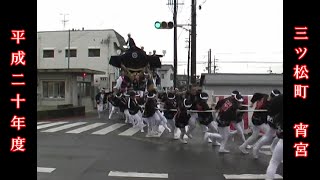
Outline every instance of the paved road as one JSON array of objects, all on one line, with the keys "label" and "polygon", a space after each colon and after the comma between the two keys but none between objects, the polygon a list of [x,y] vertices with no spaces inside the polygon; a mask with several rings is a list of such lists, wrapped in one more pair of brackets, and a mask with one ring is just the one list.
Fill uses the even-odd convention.
[{"label": "paved road", "polygon": [[[243,174],[252,174],[252,179],[259,179],[258,176],[265,174],[268,163],[271,158],[269,148],[266,147],[258,160],[253,159],[252,155],[242,155],[237,148],[239,144],[237,138],[233,141],[229,141],[231,153],[227,154],[220,154],[217,147],[203,141],[200,128],[196,129],[193,139],[189,140],[189,144],[181,144],[180,141],[172,139],[172,134],[165,131],[158,137],[146,137],[146,133],[135,131],[128,125],[124,124],[124,121],[116,117],[112,120],[92,118],[85,118],[73,119],[45,122],[38,121],[38,131],[37,135],[38,141],[38,180],[113,180],[136,179],[143,179],[150,180],[159,178],[177,180],[192,180],[196,179],[203,180],[219,180],[230,179],[232,175],[237,175],[236,179],[244,178],[249,179],[249,175],[240,175]],[[281,166],[278,170],[278,174],[282,176],[283,171]]]}]

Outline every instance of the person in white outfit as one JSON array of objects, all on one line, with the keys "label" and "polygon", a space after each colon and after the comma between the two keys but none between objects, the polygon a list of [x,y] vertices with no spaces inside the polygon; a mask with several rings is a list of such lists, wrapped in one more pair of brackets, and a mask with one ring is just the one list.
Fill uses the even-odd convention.
[{"label": "person in white outfit", "polygon": [[144,128],[144,126],[141,113],[140,110],[141,109],[136,99],[136,93],[134,91],[130,91],[132,92],[129,92],[130,97],[128,101],[128,110],[130,115],[130,119],[132,119],[133,125],[133,126],[138,128],[142,131],[140,132],[144,132],[143,126]]},{"label": "person in white outfit", "polygon": [[118,108],[120,112],[120,107],[122,94],[119,92],[117,93],[116,94],[111,96],[108,100],[111,105],[110,108],[109,114],[109,118],[110,120],[112,116],[116,111]]},{"label": "person in white outfit", "polygon": [[192,102],[188,99],[184,99],[183,102],[183,103],[178,104],[177,112],[174,117],[175,122],[175,126],[180,129],[181,133],[180,136],[180,140],[183,144],[187,144],[188,143],[186,139],[184,139],[184,135],[186,134],[186,127],[189,123],[190,118],[191,116],[188,110],[190,110],[192,106]]},{"label": "person in white outfit", "polygon": [[[273,139],[276,135],[277,127],[273,121],[273,118],[269,116],[267,118],[267,122],[269,126],[267,131],[259,140],[254,146],[253,149],[253,154],[254,158],[258,158],[259,151],[263,145],[267,144],[268,143],[272,142]],[[270,95],[268,100],[271,101],[272,101],[273,98],[278,96],[282,93],[279,90],[275,89],[274,91],[273,89]]]},{"label": "person in white outfit", "polygon": [[[156,99],[155,99],[157,104],[157,108],[156,113],[160,119],[160,124],[158,125],[162,125],[165,129],[169,131],[170,134],[171,130],[168,126],[167,123],[168,122],[166,118],[162,112],[160,112],[160,105]],[[150,92],[156,95],[157,97],[157,93],[155,89],[151,90]]]},{"label": "person in white outfit", "polygon": [[222,137],[222,139],[219,151],[221,153],[229,153],[230,151],[226,149],[226,145],[228,140],[230,136],[230,124],[232,120],[236,119],[237,114],[237,110],[239,109],[242,102],[244,101],[242,96],[239,94],[234,97],[236,98],[231,98],[229,97],[219,101],[218,102],[215,108],[218,112],[217,123],[218,121],[218,130]]},{"label": "person in white outfit", "polygon": [[[239,135],[242,141],[242,143],[246,141],[244,134],[244,127],[243,116],[244,112],[237,111],[237,115],[236,119],[232,120],[231,119],[231,123],[235,126],[233,127],[237,130],[231,132],[231,135],[237,135],[235,134]],[[234,99],[236,95],[241,94],[239,91],[235,90],[234,90],[229,97],[230,98]],[[239,110],[247,110],[247,107],[246,107],[241,104],[241,107],[240,105]]]},{"label": "person in white outfit", "polygon": [[157,136],[160,132],[159,133],[160,118],[156,112],[157,110],[157,102],[155,98],[156,96],[153,92],[149,92],[147,96],[147,99],[145,104],[145,108],[143,114],[143,118],[146,123],[147,121],[148,128],[147,135],[148,137]]},{"label": "person in white outfit", "polygon": [[170,93],[167,94],[167,96],[164,101],[164,115],[170,125],[170,128],[175,131],[173,133],[173,138],[175,139],[179,139],[179,137],[177,137],[177,129],[179,128],[176,128],[175,123],[174,117],[176,113],[176,111],[172,111],[172,109],[177,109],[177,104],[175,94],[170,92]]},{"label": "person in white outfit", "polygon": [[130,124],[134,125],[133,121],[130,117],[130,114],[128,108],[128,103],[130,95],[126,93],[123,93],[123,95],[121,99],[120,107],[121,113],[122,111],[125,117],[125,123],[132,123]]},{"label": "person in white outfit", "polygon": [[105,109],[105,103],[107,103],[107,97],[106,97],[104,89],[101,89],[99,93],[96,96],[97,110],[98,114],[98,118],[101,118],[101,116],[103,113]]},{"label": "person in white outfit", "polygon": [[[204,138],[205,142],[213,143],[213,145],[220,145],[219,141],[222,139],[221,135],[217,133],[213,133],[218,131],[217,125],[214,122],[213,113],[211,112],[200,112],[203,111],[210,111],[213,109],[211,108],[210,108],[207,102],[207,101],[209,97],[207,93],[203,92],[202,91],[199,95],[198,101],[196,103],[196,110],[198,111],[197,115],[198,114],[197,120],[200,124],[203,132],[204,134]],[[214,139],[214,142],[211,140]],[[211,132],[208,131],[210,130]]]},{"label": "person in white outfit", "polygon": [[[265,130],[267,127],[267,117],[268,113],[266,112],[254,112],[251,119],[252,119],[251,122],[252,135],[240,146],[239,145],[239,149],[243,154],[247,154],[249,153],[246,149],[248,145],[252,145],[259,137],[260,132]],[[267,94],[259,93],[254,93],[254,94],[251,99],[251,103],[250,107],[253,107],[253,104],[256,103],[255,110],[266,110],[269,103]]]},{"label": "person in white outfit", "polygon": [[283,159],[283,95],[281,94],[273,99],[268,110],[269,114],[273,120],[273,121],[277,126],[278,127],[277,136],[279,140],[275,148],[268,166],[266,173],[266,180],[273,180],[277,171],[278,167]]}]

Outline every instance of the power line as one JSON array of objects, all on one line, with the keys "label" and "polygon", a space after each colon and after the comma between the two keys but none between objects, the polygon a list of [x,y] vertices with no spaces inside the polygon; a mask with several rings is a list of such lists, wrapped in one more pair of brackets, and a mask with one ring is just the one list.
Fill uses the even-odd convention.
[{"label": "power line", "polygon": [[257,63],[257,64],[261,63],[266,64],[266,63],[273,64],[271,63],[275,64],[279,64],[279,63],[283,64],[283,62],[274,62],[260,61],[221,61],[218,63],[245,63],[243,64],[252,63]]},{"label": "power line", "polygon": [[[181,35],[184,31],[184,29],[181,29],[180,33],[178,37],[178,41]],[[190,17],[189,19],[185,21],[186,22],[182,24],[189,24],[190,20]]]},{"label": "power line", "polygon": [[[219,63],[233,63],[237,64],[239,63],[244,64],[248,64],[252,63],[257,64],[263,63],[261,64],[283,64],[283,62],[276,62],[260,61],[222,61],[219,59],[220,60]],[[197,61],[197,64],[206,63],[208,62],[206,61]],[[187,61],[179,61],[181,62],[177,62],[180,64],[187,63]],[[170,63],[170,61],[161,61],[164,63]],[[207,56],[203,58],[204,60]]]}]

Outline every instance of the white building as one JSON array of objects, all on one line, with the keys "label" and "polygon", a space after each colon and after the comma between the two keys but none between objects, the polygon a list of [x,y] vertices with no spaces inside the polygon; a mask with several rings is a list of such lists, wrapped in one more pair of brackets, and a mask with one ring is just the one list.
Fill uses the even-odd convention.
[{"label": "white building", "polygon": [[[119,55],[114,45],[115,42],[119,46],[125,45],[125,39],[113,29],[109,29],[107,30],[70,30],[70,53],[69,68],[84,68],[106,72],[105,75],[94,75],[94,85],[97,86],[106,88],[111,90],[111,86],[118,74],[117,69],[109,65],[110,56]],[[38,69],[55,69],[68,68],[68,59],[69,35],[69,31],[47,31],[43,32],[38,32],[38,42],[37,40],[38,58],[37,63]]]},{"label": "white building", "polygon": [[174,74],[172,73],[174,73],[174,69],[173,65],[166,64],[162,64],[161,68],[160,68],[157,70],[158,72],[159,77],[160,75],[161,81],[161,86],[162,90],[164,88],[169,88],[173,87],[174,83],[173,85]]},{"label": "white building", "polygon": [[214,93],[216,95],[223,95],[230,94],[233,90],[237,90],[243,95],[252,95],[257,92],[262,93],[270,94],[273,89],[277,89],[283,93],[283,74],[237,74],[223,73],[209,74],[203,73],[201,76],[201,81],[200,83],[204,91],[208,92],[210,94]]},{"label": "white building", "polygon": [[[72,104],[75,106],[85,106],[87,112],[92,110],[95,105],[95,96],[97,89],[103,87],[108,90],[112,90],[112,85],[118,76],[118,69],[109,65],[110,57],[119,53],[115,47],[124,45],[126,40],[114,30],[110,29],[108,30],[71,30],[69,35],[69,31],[54,31],[38,32],[37,45],[38,91],[38,105],[41,106],[47,105],[52,106],[67,104]],[[70,46],[70,58],[68,58],[68,50]],[[55,82],[63,83],[57,86]],[[81,77],[86,74],[85,78]]]}]

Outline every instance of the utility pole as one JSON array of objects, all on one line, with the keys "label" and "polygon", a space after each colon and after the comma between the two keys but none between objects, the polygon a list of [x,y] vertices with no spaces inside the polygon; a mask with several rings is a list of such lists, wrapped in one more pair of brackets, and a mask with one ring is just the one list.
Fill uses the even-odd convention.
[{"label": "utility pole", "polygon": [[216,62],[218,59],[215,58],[215,55],[214,57],[214,74],[215,74],[217,69]]},{"label": "utility pole", "polygon": [[211,49],[209,49],[208,54],[208,73],[210,74],[212,72],[211,69],[211,63],[212,65],[211,58]]},{"label": "utility pole", "polygon": [[192,84],[196,84],[196,0],[192,0],[191,11],[191,42],[192,40],[191,45],[191,82]]},{"label": "utility pole", "polygon": [[[174,88],[176,88],[177,82],[177,26],[178,28],[177,23],[177,15],[178,5],[183,5],[183,3],[178,3],[178,0],[169,0],[168,1],[167,5],[173,7],[173,20],[174,28],[173,26],[174,32],[174,59],[173,57],[174,61]],[[173,3],[171,2],[173,1]]]},{"label": "utility pole", "polygon": [[71,41],[70,32],[70,28],[68,31],[68,69],[70,69],[70,45]]},{"label": "utility pole", "polygon": [[188,30],[189,37],[188,42],[188,60],[187,67],[188,65],[187,70],[187,79],[188,77],[187,82],[188,87],[189,89],[190,81],[190,56],[191,42],[191,30]]},{"label": "utility pole", "polygon": [[174,88],[176,88],[177,82],[177,25],[176,27],[177,23],[177,1],[179,0],[174,0],[174,11],[173,15],[174,31],[174,81],[173,85],[174,83]]}]

